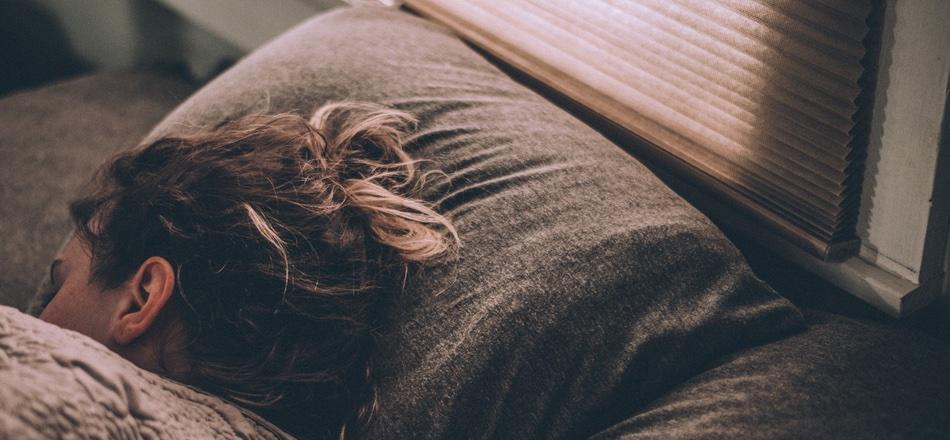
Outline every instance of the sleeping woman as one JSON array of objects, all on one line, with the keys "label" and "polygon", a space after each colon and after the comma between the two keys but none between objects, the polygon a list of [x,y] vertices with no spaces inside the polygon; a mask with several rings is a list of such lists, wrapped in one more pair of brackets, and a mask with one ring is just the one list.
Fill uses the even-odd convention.
[{"label": "sleeping woman", "polygon": [[322,106],[310,120],[292,114],[247,116],[211,130],[163,139],[115,157],[100,172],[93,192],[69,205],[77,233],[51,267],[52,282],[57,293],[40,317],[46,321],[86,334],[143,368],[211,392],[256,411],[293,434],[308,437],[349,437],[367,424],[377,405],[373,383],[373,353],[388,307],[396,300],[414,268],[444,259],[460,244],[452,223],[421,198],[436,171],[422,172],[402,147],[403,129],[414,121],[409,114],[369,104],[339,103]]}]

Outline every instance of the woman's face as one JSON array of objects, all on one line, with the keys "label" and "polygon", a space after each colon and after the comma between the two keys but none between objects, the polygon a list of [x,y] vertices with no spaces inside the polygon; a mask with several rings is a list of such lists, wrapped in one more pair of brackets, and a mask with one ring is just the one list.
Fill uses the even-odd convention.
[{"label": "woman's face", "polygon": [[120,295],[116,292],[103,289],[90,279],[91,257],[89,250],[75,235],[51,264],[51,283],[56,294],[40,316],[41,319],[61,327],[82,333],[109,347],[114,348],[111,332]]},{"label": "woman's face", "polygon": [[161,257],[151,257],[145,260],[138,272],[123,284],[113,289],[104,289],[91,280],[91,252],[75,235],[51,265],[51,282],[56,295],[40,315],[41,319],[63,328],[79,332],[99,342],[142,368],[180,379],[186,376],[189,367],[185,353],[182,349],[183,335],[172,331],[181,328],[181,324],[174,312],[161,313],[168,301],[174,288],[174,273],[170,264]]}]

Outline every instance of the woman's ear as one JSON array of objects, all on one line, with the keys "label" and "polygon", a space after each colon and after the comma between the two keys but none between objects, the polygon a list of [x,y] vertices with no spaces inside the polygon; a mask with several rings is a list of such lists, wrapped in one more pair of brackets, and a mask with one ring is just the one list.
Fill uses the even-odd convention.
[{"label": "woman's ear", "polygon": [[144,261],[130,281],[121,288],[125,290],[112,331],[114,340],[121,345],[128,345],[147,332],[157,320],[158,316],[168,303],[175,289],[175,272],[172,266],[165,258],[153,256]]}]

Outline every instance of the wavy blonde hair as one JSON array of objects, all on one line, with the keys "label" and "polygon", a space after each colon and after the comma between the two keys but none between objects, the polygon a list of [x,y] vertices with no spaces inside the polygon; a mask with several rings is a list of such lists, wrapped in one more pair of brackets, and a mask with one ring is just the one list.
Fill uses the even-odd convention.
[{"label": "wavy blonde hair", "polygon": [[403,135],[416,121],[407,113],[372,104],[348,102],[323,105],[308,119],[292,114],[256,114],[225,123],[212,130],[167,137],[117,156],[100,171],[93,193],[73,202],[69,209],[79,237],[91,247],[94,280],[109,288],[123,284],[149,255],[164,256],[177,271],[175,304],[184,327],[189,368],[184,381],[254,409],[295,435],[348,438],[367,425],[378,405],[374,383],[374,351],[388,307],[404,287],[410,268],[440,261],[461,243],[453,223],[420,197],[433,177],[446,176],[434,169],[423,173],[403,147]]}]

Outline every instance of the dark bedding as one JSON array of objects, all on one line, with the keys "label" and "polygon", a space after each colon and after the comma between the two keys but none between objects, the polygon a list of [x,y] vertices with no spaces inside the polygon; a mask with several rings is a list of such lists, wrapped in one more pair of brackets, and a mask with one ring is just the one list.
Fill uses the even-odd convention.
[{"label": "dark bedding", "polygon": [[381,407],[370,427],[369,438],[658,438],[895,438],[947,433],[949,348],[926,338],[831,315],[801,312],[752,274],[741,254],[706,218],[665,186],[643,165],[579,121],[513,81],[442,28],[402,12],[373,9],[347,9],[313,19],[256,52],[190,98],[154,130],[151,137],[218,122],[253,111],[294,111],[307,114],[327,100],[353,99],[378,102],[412,112],[420,118],[419,130],[408,140],[408,151],[450,174],[452,181],[427,195],[455,221],[464,244],[458,260],[416,273],[393,312],[379,356]]},{"label": "dark bedding", "polygon": [[617,425],[599,434],[594,438],[657,439],[944,439],[950,436],[950,350],[945,343],[916,332],[824,312],[804,310],[808,330],[788,338],[727,356],[715,367],[692,378]]}]

